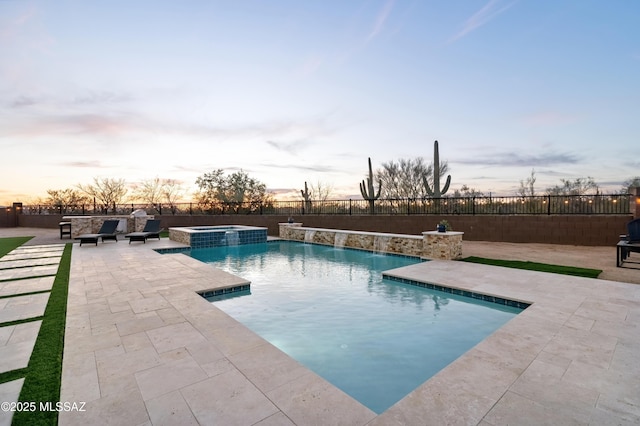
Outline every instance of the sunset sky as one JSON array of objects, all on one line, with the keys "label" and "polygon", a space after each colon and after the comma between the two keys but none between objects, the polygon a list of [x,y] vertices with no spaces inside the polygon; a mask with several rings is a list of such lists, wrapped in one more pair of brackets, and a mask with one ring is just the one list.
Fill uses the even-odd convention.
[{"label": "sunset sky", "polygon": [[46,189],[64,189],[91,182],[94,177],[123,178],[131,184],[156,177],[178,179],[191,191],[198,176],[221,167],[230,173],[242,169],[280,195],[299,193],[305,182],[333,185],[335,198],[359,197],[358,185],[367,174],[367,157],[371,157],[374,169],[387,161],[421,156],[432,162],[434,139],[440,142],[440,158],[449,162],[453,190],[463,185],[500,195],[512,195],[535,168],[539,193],[565,179],[591,176],[607,192],[619,192],[623,181],[640,175],[640,1],[623,0],[379,0],[75,1],[0,0],[0,205],[18,201],[26,203],[46,195]]}]

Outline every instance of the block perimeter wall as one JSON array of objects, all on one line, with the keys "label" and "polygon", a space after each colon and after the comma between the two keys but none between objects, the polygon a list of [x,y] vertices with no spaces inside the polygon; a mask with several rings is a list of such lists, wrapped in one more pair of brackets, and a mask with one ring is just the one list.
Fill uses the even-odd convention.
[{"label": "block perimeter wall", "polygon": [[[453,230],[465,232],[463,239],[473,241],[485,241],[596,246],[616,245],[620,234],[626,234],[626,224],[634,218],[630,215],[567,215],[459,216],[400,216],[378,215],[369,216],[315,215],[301,215],[293,217],[296,222],[302,222],[304,227],[329,228],[376,232],[419,235],[421,232],[435,230],[437,223],[444,218],[451,224]],[[278,223],[287,222],[288,216],[270,215],[217,215],[213,216],[197,215],[154,215],[161,220],[161,226],[165,229],[177,226],[223,225],[242,225],[267,227],[269,236],[278,236]],[[25,227],[57,228],[63,215],[22,215],[18,216],[18,226]]]}]

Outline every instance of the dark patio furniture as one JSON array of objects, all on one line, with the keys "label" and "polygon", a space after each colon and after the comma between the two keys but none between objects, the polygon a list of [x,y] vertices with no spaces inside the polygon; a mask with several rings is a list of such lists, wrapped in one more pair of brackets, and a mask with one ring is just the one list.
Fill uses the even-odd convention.
[{"label": "dark patio furniture", "polygon": [[82,234],[76,237],[75,240],[80,240],[80,247],[84,243],[94,243],[97,247],[98,240],[101,239],[103,243],[106,240],[115,240],[117,243],[117,235],[116,230],[119,224],[119,220],[105,220],[102,225],[98,233],[92,234]]},{"label": "dark patio furniture", "polygon": [[160,233],[162,230],[160,227],[160,219],[154,219],[152,220],[147,220],[143,231],[130,233],[124,236],[129,239],[129,244],[133,241],[141,241],[145,243],[148,238],[156,238],[160,241]]},{"label": "dark patio furniture", "polygon": [[[617,244],[616,263],[619,268],[625,261],[630,262],[627,260],[630,256],[631,252],[640,252],[640,219],[635,219],[627,224],[627,235],[621,236],[621,240]],[[640,263],[640,262],[632,262],[635,263]]]}]

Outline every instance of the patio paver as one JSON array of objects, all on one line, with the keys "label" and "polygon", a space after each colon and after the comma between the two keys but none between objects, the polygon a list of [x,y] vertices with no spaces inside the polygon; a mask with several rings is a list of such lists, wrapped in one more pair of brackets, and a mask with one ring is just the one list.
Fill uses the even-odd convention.
[{"label": "patio paver", "polygon": [[[393,271],[397,276],[531,302],[532,306],[382,414],[378,416],[284,354],[194,293],[206,287],[243,281],[180,255],[159,255],[151,250],[168,242],[164,241],[142,245],[106,244],[95,247],[74,247],[69,297],[61,401],[87,401],[86,412],[61,413],[60,424],[102,423],[107,419],[114,424],[192,424],[210,424],[218,418],[237,424],[322,424],[377,425],[446,424],[640,424],[640,343],[640,286],[612,281],[563,276],[464,263],[432,261]],[[185,379],[176,386],[154,387],[155,376],[145,372],[150,369],[161,372],[185,371]],[[167,335],[166,330],[186,331],[189,338]],[[235,413],[214,401],[228,401]],[[4,395],[5,389],[16,384],[1,384],[0,394]],[[228,399],[230,393],[239,397]]]},{"label": "patio paver", "polygon": [[[530,423],[596,423],[602,420],[622,424],[640,421],[640,368],[636,361],[640,355],[638,322],[640,315],[640,289],[637,285],[456,262],[432,261],[391,271],[398,276],[531,302],[530,307],[385,412],[378,416],[198,296],[197,291],[242,280],[179,254],[160,255],[150,249],[173,243],[165,240],[152,247],[108,244],[73,250],[62,399],[88,398],[86,413],[61,413],[60,424],[97,423],[113,404],[122,404],[128,417],[119,412],[113,423],[126,420],[156,424],[180,420],[188,424],[314,424],[384,425],[439,424],[521,424],[524,415]],[[90,389],[84,396],[81,391],[84,382]]]}]

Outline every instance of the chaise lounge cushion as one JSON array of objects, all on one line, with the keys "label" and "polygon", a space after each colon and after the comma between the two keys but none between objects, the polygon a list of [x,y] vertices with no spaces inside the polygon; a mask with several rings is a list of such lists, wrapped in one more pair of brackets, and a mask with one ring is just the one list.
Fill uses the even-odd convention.
[{"label": "chaise lounge cushion", "polygon": [[84,243],[94,243],[97,247],[98,240],[101,239],[103,243],[105,240],[115,240],[117,243],[117,237],[116,230],[120,220],[105,220],[102,225],[98,233],[92,234],[82,234],[76,237],[75,236],[75,240],[80,240],[80,247]]},{"label": "chaise lounge cushion", "polygon": [[156,238],[160,241],[160,233],[162,230],[160,227],[160,219],[154,219],[152,220],[147,220],[143,231],[130,233],[124,236],[129,239],[129,244],[133,241],[143,241],[146,245],[146,239],[151,238]]}]

